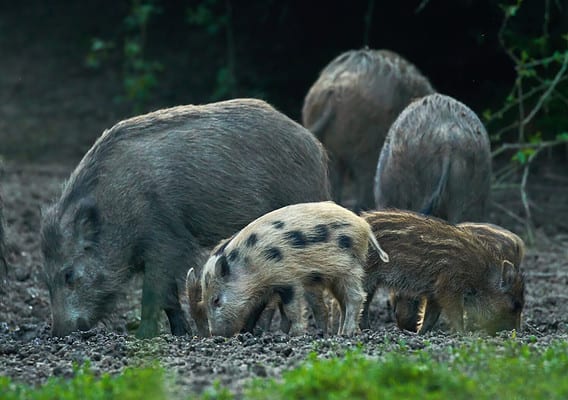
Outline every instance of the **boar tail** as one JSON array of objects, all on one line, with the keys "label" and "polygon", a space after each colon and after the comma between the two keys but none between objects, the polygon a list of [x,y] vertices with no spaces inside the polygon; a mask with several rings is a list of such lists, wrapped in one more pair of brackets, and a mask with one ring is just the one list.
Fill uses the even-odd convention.
[{"label": "boar tail", "polygon": [[441,199],[442,194],[444,191],[448,180],[450,167],[450,157],[447,151],[442,161],[442,169],[441,174],[436,187],[427,202],[422,208],[419,212],[425,215],[432,215],[438,207]]},{"label": "boar tail", "polygon": [[378,253],[380,258],[383,262],[388,263],[389,261],[389,257],[388,255],[381,247],[372,231],[371,231],[369,236],[369,240],[371,244]]},{"label": "boar tail", "polygon": [[323,112],[313,125],[306,127],[309,130],[322,142],[328,127],[334,116],[333,107],[331,103],[332,91],[329,91],[326,95],[326,99]]}]

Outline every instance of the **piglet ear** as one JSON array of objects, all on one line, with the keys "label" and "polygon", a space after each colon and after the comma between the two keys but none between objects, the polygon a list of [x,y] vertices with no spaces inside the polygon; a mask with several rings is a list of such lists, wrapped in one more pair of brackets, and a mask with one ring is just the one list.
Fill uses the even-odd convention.
[{"label": "piglet ear", "polygon": [[217,260],[215,266],[215,275],[219,276],[224,278],[229,276],[230,274],[230,270],[228,262],[225,255],[221,255]]},{"label": "piglet ear", "polygon": [[92,244],[96,242],[98,237],[100,225],[100,218],[99,211],[96,205],[94,198],[88,197],[89,198],[82,199],[77,208],[74,222],[75,232],[80,240],[82,242],[86,245]]}]

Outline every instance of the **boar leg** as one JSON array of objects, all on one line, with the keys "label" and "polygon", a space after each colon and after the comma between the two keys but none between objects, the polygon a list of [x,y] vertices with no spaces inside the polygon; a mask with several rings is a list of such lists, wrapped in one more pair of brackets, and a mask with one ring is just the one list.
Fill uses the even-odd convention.
[{"label": "boar leg", "polygon": [[311,287],[305,291],[305,298],[313,313],[314,318],[317,328],[323,331],[324,335],[328,333],[328,323],[329,319],[328,308],[325,302],[324,297],[324,290],[319,287]]},{"label": "boar leg", "polygon": [[392,309],[395,319],[397,325],[400,329],[409,331],[416,332],[419,319],[419,314],[421,298],[419,297],[406,295],[399,292],[391,293],[390,300]]},{"label": "boar leg", "polygon": [[142,298],[141,321],[140,325],[137,330],[136,335],[139,338],[151,338],[157,336],[159,332],[159,326],[158,322],[160,313],[162,309],[159,302],[160,294],[156,292],[156,284],[149,274],[145,274],[143,283]]},{"label": "boar leg", "polygon": [[[191,335],[191,329],[186,319],[180,304],[179,303],[172,303],[173,307],[166,308],[166,314],[168,318],[170,326],[171,333],[176,336],[182,336],[188,333]],[[175,292],[177,296],[177,289]]]},{"label": "boar leg", "polygon": [[291,326],[291,322],[284,310],[283,305],[282,303],[279,303],[279,307],[281,318],[280,325],[280,329],[284,332],[288,333],[290,330]]},{"label": "boar leg", "polygon": [[279,288],[275,291],[280,295],[281,303],[281,310],[282,318],[288,321],[287,325],[289,326],[288,334],[292,336],[297,336],[303,334],[306,329],[303,319],[303,309],[304,291],[302,285],[297,285],[293,286],[287,286]]},{"label": "boar leg", "polygon": [[[262,331],[267,332],[270,330],[272,321],[273,320],[277,305],[275,301],[271,301],[266,307],[260,317],[257,323],[257,327],[261,329]],[[278,308],[279,306],[281,311],[281,308],[279,304]],[[282,311],[281,314],[282,317]],[[282,323],[281,326],[282,328]]]},{"label": "boar leg", "polygon": [[377,288],[378,287],[374,286],[366,289],[366,299],[363,305],[363,308],[361,316],[360,325],[361,329],[370,329],[370,320],[369,311],[371,303]]},{"label": "boar leg", "polygon": [[176,248],[176,243],[165,246],[152,247],[145,250],[146,259],[154,262],[145,262],[143,284],[142,299],[141,322],[136,334],[140,338],[149,338],[159,335],[159,322],[162,310],[166,311],[170,324],[171,332],[176,335],[191,334],[189,327],[182,310],[178,294],[178,281],[166,272],[173,266],[183,266],[189,257],[186,252],[181,252],[177,249],[184,247]]},{"label": "boar leg", "polygon": [[366,297],[360,282],[354,279],[348,279],[344,277],[340,282],[336,282],[331,286],[331,291],[337,300],[343,315],[342,322],[339,333],[343,335],[352,335],[359,330],[359,320],[362,308]]},{"label": "boar leg", "polygon": [[373,192],[375,169],[369,168],[369,164],[365,162],[367,158],[361,157],[356,165],[352,165],[355,186],[356,190],[357,203],[355,209],[356,212],[371,209],[375,207],[375,201]]},{"label": "boar leg", "polygon": [[455,331],[460,332],[464,332],[464,302],[463,295],[456,293],[451,293],[438,298],[438,302],[445,314],[450,324]]},{"label": "boar leg", "polygon": [[429,331],[433,328],[439,317],[441,310],[439,303],[433,298],[428,297],[426,301],[422,325],[418,332],[419,334],[423,334]]},{"label": "boar leg", "polygon": [[330,160],[329,173],[329,177],[331,190],[331,194],[332,198],[335,202],[340,203],[342,199],[343,193],[343,182],[345,175],[346,170],[344,165],[341,161],[336,159],[332,154]]}]

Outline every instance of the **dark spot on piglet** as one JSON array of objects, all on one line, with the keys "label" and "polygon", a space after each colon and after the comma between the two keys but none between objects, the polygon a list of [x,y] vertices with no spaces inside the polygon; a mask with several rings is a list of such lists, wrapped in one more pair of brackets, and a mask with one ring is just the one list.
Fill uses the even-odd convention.
[{"label": "dark spot on piglet", "polygon": [[333,222],[328,225],[333,229],[337,229],[347,227],[351,225],[349,223],[341,222]]},{"label": "dark spot on piglet", "polygon": [[315,272],[313,272],[307,275],[306,282],[308,284],[320,284],[323,282],[323,278],[322,274]]},{"label": "dark spot on piglet", "polygon": [[233,249],[229,254],[228,256],[228,260],[232,262],[236,260],[238,258],[239,254],[238,250],[237,249]]},{"label": "dark spot on piglet", "polygon": [[254,233],[253,233],[247,238],[246,242],[246,246],[249,247],[251,247],[255,245],[257,243],[258,239],[257,235]]},{"label": "dark spot on piglet", "polygon": [[338,246],[343,249],[347,249],[352,247],[352,238],[348,236],[344,235],[340,235],[338,238]]},{"label": "dark spot on piglet", "polygon": [[285,225],[283,221],[277,220],[279,221],[276,221],[272,222],[272,225],[277,229],[282,229],[284,226]]},{"label": "dark spot on piglet", "polygon": [[305,235],[300,231],[294,230],[296,231],[290,231],[285,233],[285,238],[290,242],[292,246],[298,248],[302,248],[306,246],[307,244],[307,239]]},{"label": "dark spot on piglet", "polygon": [[329,231],[328,227],[324,224],[319,224],[314,227],[314,231],[310,236],[308,239],[310,243],[314,243],[325,242],[328,240],[329,235]]},{"label": "dark spot on piglet", "polygon": [[214,254],[216,256],[220,256],[224,251],[226,247],[227,247],[231,240],[229,239],[227,239],[216,251]]},{"label": "dark spot on piglet", "polygon": [[281,261],[283,258],[281,251],[278,248],[274,247],[270,247],[272,248],[264,249],[263,253],[266,259],[270,261]]},{"label": "dark spot on piglet", "polygon": [[280,297],[283,304],[286,305],[290,303],[293,300],[294,296],[294,288],[291,286],[279,286],[274,289],[274,290]]}]

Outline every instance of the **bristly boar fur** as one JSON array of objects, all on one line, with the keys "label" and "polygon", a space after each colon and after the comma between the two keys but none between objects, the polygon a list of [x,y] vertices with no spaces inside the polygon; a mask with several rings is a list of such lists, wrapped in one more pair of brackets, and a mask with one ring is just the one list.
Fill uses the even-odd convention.
[{"label": "bristly boar fur", "polygon": [[350,194],[342,193],[345,179],[354,180],[356,209],[369,209],[374,207],[373,192],[373,179],[380,150],[390,126],[399,114],[412,100],[435,92],[430,83],[415,66],[396,53],[386,50],[361,49],[348,51],[335,58],[322,70],[317,80],[309,90],[304,101],[302,112],[303,125],[315,134],[322,142],[330,154],[330,172],[333,200],[343,203]]},{"label": "bristly boar fur", "polygon": [[332,202],[320,202],[291,205],[271,212],[250,223],[233,238],[224,242],[215,249],[203,269],[202,276],[203,300],[211,335],[230,336],[243,330],[251,330],[267,304],[277,297],[282,306],[282,311],[289,324],[289,334],[300,335],[306,328],[302,319],[304,290],[315,292],[328,289],[339,303],[343,318],[339,333],[350,335],[358,329],[358,321],[365,296],[362,289],[363,267],[366,261],[369,241],[383,260],[388,261],[388,257],[380,247],[366,222],[354,213]]},{"label": "bristly boar fur", "polygon": [[[363,326],[368,328],[369,304],[377,288],[383,286],[414,298],[425,298],[429,307],[436,312],[443,311],[454,330],[464,331],[464,310],[479,323],[482,328],[491,333],[506,329],[519,329],[521,312],[524,306],[524,275],[508,261],[504,261],[475,234],[437,218],[424,216],[414,212],[399,210],[387,210],[368,213],[362,215],[372,227],[377,239],[391,258],[388,264],[382,263],[377,255],[370,250],[364,286],[368,297],[363,312]],[[419,333],[425,332],[432,327],[423,325]]]},{"label": "bristly boar fur", "polygon": [[162,310],[166,311],[172,333],[182,335],[190,331],[178,295],[184,292],[183,280],[189,266],[200,264],[199,254],[266,212],[294,203],[328,200],[327,156],[323,147],[311,133],[263,101],[252,99],[236,99],[207,105],[174,107],[125,120],[106,130],[84,157],[65,184],[60,198],[42,214],[41,237],[45,277],[50,293],[53,335],[62,336],[74,330],[89,329],[109,314],[118,295],[125,290],[125,282],[135,273],[144,273],[141,320],[136,336],[151,337],[159,334],[159,321]]},{"label": "bristly boar fur", "polygon": [[444,219],[452,223],[464,221],[482,221],[486,213],[490,189],[491,173],[491,159],[489,138],[484,126],[474,112],[460,102],[450,97],[439,94],[431,94],[409,104],[391,126],[378,160],[374,185],[375,203],[377,209],[394,208],[416,211]]},{"label": "bristly boar fur", "polygon": [[[496,258],[503,261],[508,260],[518,272],[519,271],[525,252],[525,245],[523,240],[516,234],[502,227],[488,223],[478,223],[466,222],[457,225],[457,227],[475,235]],[[434,325],[438,319],[440,311],[428,306],[426,299],[417,298],[391,290],[390,295],[390,301],[397,325],[399,328],[415,332],[422,326],[425,331],[430,330]],[[515,293],[520,297],[513,300],[520,304],[524,304],[524,292],[520,291]]]}]

